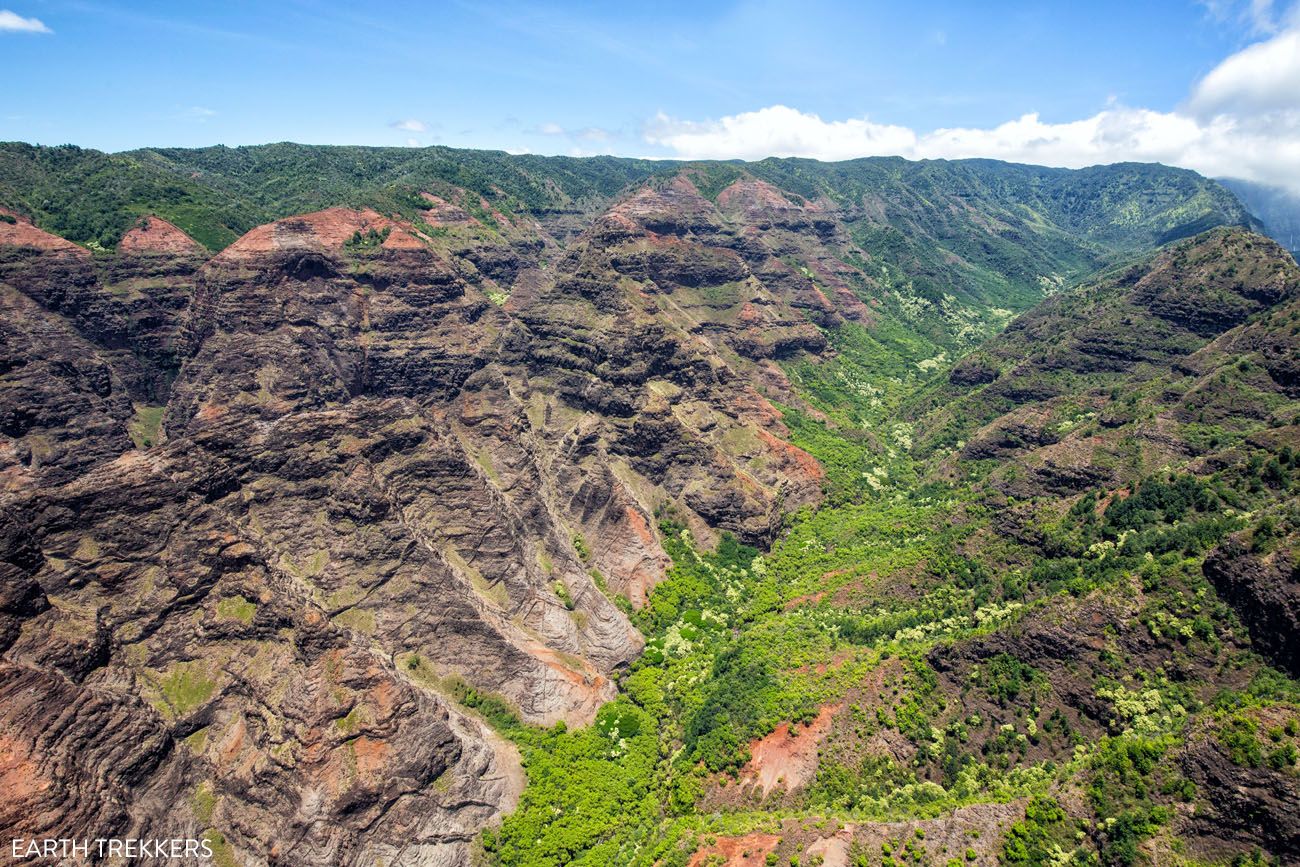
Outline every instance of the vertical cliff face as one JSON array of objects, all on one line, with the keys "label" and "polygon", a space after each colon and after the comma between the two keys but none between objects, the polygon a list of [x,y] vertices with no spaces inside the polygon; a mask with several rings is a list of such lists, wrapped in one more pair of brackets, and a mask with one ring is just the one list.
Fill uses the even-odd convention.
[{"label": "vertical cliff face", "polygon": [[[115,256],[95,258],[24,223],[4,224],[5,396],[4,698],[5,778],[20,795],[6,803],[0,824],[29,833],[205,833],[254,858],[360,863],[407,848],[422,863],[462,863],[465,841],[517,798],[521,777],[513,750],[455,702],[466,688],[501,695],[527,722],[585,724],[614,693],[613,673],[639,653],[641,638],[612,600],[616,592],[639,604],[667,567],[654,512],[674,507],[703,529],[726,528],[756,540],[770,538],[784,511],[819,497],[817,463],[787,443],[777,412],[721,357],[711,336],[659,311],[650,291],[615,272],[605,228],[592,228],[547,269],[539,261],[559,248],[548,238],[448,246],[436,233],[368,211],[332,209],[259,227],[209,261],[172,225],[148,217],[129,231]],[[713,252],[684,243],[683,281]],[[733,252],[700,279],[721,280],[744,265]],[[89,739],[99,741],[91,758],[76,752]]]}]

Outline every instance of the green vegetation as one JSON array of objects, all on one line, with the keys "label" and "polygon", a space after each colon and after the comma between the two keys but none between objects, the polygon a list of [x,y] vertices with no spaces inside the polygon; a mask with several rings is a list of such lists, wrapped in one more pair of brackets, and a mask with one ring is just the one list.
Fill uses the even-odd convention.
[{"label": "green vegetation", "polygon": [[[633,182],[674,171],[678,164],[602,157],[581,160],[561,157],[512,156],[501,152],[463,151],[439,147],[421,149],[316,146],[285,144],[233,148],[151,149],[110,155],[73,146],[41,147],[18,143],[0,143],[0,203],[31,215],[39,226],[78,242],[112,248],[140,215],[153,213],[174,223],[209,249],[220,250],[256,224],[337,205],[373,207],[381,212],[413,217],[421,203],[413,194],[421,189],[456,200],[458,189],[471,192],[465,203],[470,212],[481,211],[477,196],[503,212],[542,211],[612,196]],[[475,214],[494,226],[490,213]]]},{"label": "green vegetation", "polygon": [[[727,536],[708,553],[670,516],[659,527],[675,566],[632,619],[648,638],[644,654],[620,680],[621,694],[586,730],[509,728],[524,752],[530,782],[518,810],[483,841],[493,864],[686,864],[690,853],[714,837],[777,829],[782,820],[861,822],[941,817],[960,807],[982,803],[1025,803],[1025,813],[995,843],[1003,864],[1139,864],[1151,839],[1168,837],[1176,806],[1202,797],[1179,763],[1179,751],[1204,741],[1197,721],[1219,713],[1213,736],[1245,767],[1294,768],[1300,743],[1279,724],[1266,735],[1249,709],[1300,705],[1300,687],[1241,648],[1234,614],[1215,595],[1199,566],[1207,551],[1235,532],[1284,541],[1293,531],[1290,519],[1266,518],[1291,490],[1295,450],[1241,453],[1204,475],[1165,470],[1139,478],[1122,497],[1093,489],[1063,502],[1053,496],[1015,505],[1035,529],[1022,540],[989,535],[1010,505],[1000,493],[977,482],[925,483],[900,431],[891,430],[883,392],[814,391],[832,371],[807,371],[804,383],[827,422],[789,411],[792,430],[828,465],[829,505],[796,515],[770,552],[762,553]],[[821,743],[815,775],[789,794],[781,785],[766,799],[746,779],[752,743],[787,723],[796,732],[831,707],[838,722]],[[1089,645],[1067,670],[1037,661],[1017,636],[1062,620]],[[1254,672],[1250,690],[1216,695],[1211,674],[1225,666]],[[1090,685],[1100,715],[1089,718],[1061,693],[1061,683]],[[881,854],[895,863],[929,863],[923,835]],[[879,484],[854,484],[849,470],[879,459],[879,443],[889,443]],[[1206,673],[1189,681],[1172,677],[1171,659]],[[882,740],[907,745],[883,756],[866,747]],[[1082,621],[1074,611],[1131,611]],[[974,849],[945,856],[962,864],[979,857]]]},{"label": "green vegetation", "polygon": [[251,623],[257,611],[257,605],[240,595],[236,595],[220,599],[216,608],[219,617],[236,620],[246,625]]},{"label": "green vegetation", "polygon": [[211,822],[213,813],[216,807],[217,799],[210,782],[204,781],[197,786],[192,796],[191,805],[195,817],[201,825],[207,825]]},{"label": "green vegetation", "polygon": [[[775,185],[794,201],[827,197],[843,203],[859,203],[866,197],[894,202],[886,226],[863,223],[859,239],[892,274],[906,274],[916,297],[958,316],[970,304],[1019,308],[1040,296],[1040,276],[1079,274],[1096,266],[1096,250],[1145,248],[1222,223],[1245,223],[1249,217],[1224,189],[1188,171],[1136,164],[1097,167],[1077,173],[979,160],[913,163],[895,158],[875,158],[828,164],[798,159],[770,159],[748,164],[717,162],[687,163],[606,157],[548,157],[444,148],[385,148],[275,144],[248,147],[160,148],[110,154],[72,146],[45,147],[0,142],[0,204],[32,216],[37,225],[77,242],[111,249],[139,216],[152,213],[172,222],[210,249],[219,250],[259,223],[337,205],[364,206],[413,218],[423,204],[415,194],[425,190],[460,204],[489,229],[500,228],[480,200],[504,215],[588,207],[643,182],[667,179],[684,169],[705,196],[713,199],[743,171]],[[1006,230],[991,235],[965,215],[977,211],[997,220]],[[963,202],[960,208],[926,207],[926,197]]]},{"label": "green vegetation", "polygon": [[160,442],[162,423],[165,407],[136,404],[134,417],[128,425],[128,431],[136,448],[148,448]]},{"label": "green vegetation", "polygon": [[716,201],[719,195],[724,189],[743,176],[743,169],[738,165],[721,162],[701,162],[687,165],[685,173],[702,195],[712,201]]},{"label": "green vegetation", "polygon": [[387,227],[381,230],[371,228],[363,234],[359,229],[344,243],[345,248],[356,250],[376,249],[382,246],[391,232],[391,228]]},{"label": "green vegetation", "polygon": [[211,697],[217,686],[204,665],[198,662],[177,663],[159,680],[158,687],[167,708],[177,716],[182,716],[199,707]]},{"label": "green vegetation", "polygon": [[1006,836],[1000,861],[1007,865],[1088,864],[1086,853],[1080,850],[1073,851],[1076,841],[1074,832],[1079,828],[1054,799],[1044,796],[1032,797],[1025,809],[1025,819],[1014,824]]}]

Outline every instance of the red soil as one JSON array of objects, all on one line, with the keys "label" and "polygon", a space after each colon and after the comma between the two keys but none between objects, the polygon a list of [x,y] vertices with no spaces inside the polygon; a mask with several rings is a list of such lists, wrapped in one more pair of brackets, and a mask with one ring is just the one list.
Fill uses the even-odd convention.
[{"label": "red soil", "polygon": [[715,844],[697,850],[687,867],[699,867],[707,862],[712,856],[721,855],[726,859],[720,867],[757,867],[766,863],[766,855],[775,849],[781,839],[776,835],[757,833],[753,833],[738,837],[731,838],[727,837],[718,838]]},{"label": "red soil", "polygon": [[37,761],[33,760],[32,751],[26,743],[7,735],[0,737],[0,782],[11,801],[27,801],[39,798],[50,788],[51,782],[43,773]]},{"label": "red soil", "polygon": [[780,783],[789,791],[809,783],[816,773],[818,757],[818,745],[830,729],[833,715],[839,710],[839,705],[829,705],[822,708],[815,719],[808,726],[802,726],[792,733],[790,724],[784,722],[768,735],[752,742],[750,746],[751,760],[741,772],[741,784],[758,783],[765,797]]},{"label": "red soil", "polygon": [[624,516],[639,540],[646,545],[652,545],[655,540],[649,525],[639,510],[629,504],[624,507]]},{"label": "red soil", "polygon": [[203,247],[175,225],[161,218],[150,215],[141,218],[119,241],[118,248],[120,252],[139,253],[200,254],[205,252]]},{"label": "red soil", "polygon": [[355,755],[358,775],[367,779],[376,779],[380,777],[387,764],[391,748],[385,741],[373,739],[362,735],[353,741],[353,749]]},{"label": "red soil", "polygon": [[339,251],[358,232],[365,234],[372,230],[379,232],[389,229],[389,234],[382,246],[386,249],[421,249],[425,246],[418,238],[392,220],[371,209],[359,210],[336,207],[313,213],[292,217],[254,228],[220,254],[219,259],[239,260],[264,253],[300,249],[309,249],[330,252]]},{"label": "red soil", "polygon": [[[815,605],[820,602],[825,595],[825,591],[818,591],[820,592],[802,595],[790,600],[783,606],[783,610],[787,612],[806,604]],[[827,572],[822,578],[832,577],[833,573]]]},{"label": "red soil", "polygon": [[71,254],[79,256],[90,256],[89,251],[65,239],[36,228],[30,221],[12,211],[0,207],[0,214],[13,218],[17,222],[0,221],[0,246],[12,246],[34,248],[47,251]]},{"label": "red soil", "polygon": [[1096,504],[1095,511],[1098,515],[1104,514],[1105,511],[1113,501],[1117,500],[1121,501],[1127,499],[1131,492],[1129,488],[1124,487],[1106,493]]},{"label": "red soil", "polygon": [[811,480],[820,483],[824,477],[824,471],[819,463],[807,452],[792,444],[778,438],[760,428],[758,432],[761,438],[775,451],[783,456],[787,465],[793,465],[804,475]]}]

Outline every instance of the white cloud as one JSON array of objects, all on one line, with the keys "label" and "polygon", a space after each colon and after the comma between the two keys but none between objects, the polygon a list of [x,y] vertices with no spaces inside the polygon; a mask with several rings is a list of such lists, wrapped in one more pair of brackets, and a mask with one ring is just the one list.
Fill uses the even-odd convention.
[{"label": "white cloud", "polygon": [[1221,23],[1236,23],[1246,28],[1254,36],[1265,36],[1274,34],[1283,27],[1286,19],[1296,20],[1300,6],[1293,6],[1289,11],[1279,10],[1274,0],[1201,0],[1209,15]]},{"label": "white cloud", "polygon": [[1193,92],[1189,107],[1200,115],[1223,112],[1236,114],[1265,112],[1277,109],[1300,109],[1300,27],[1283,32],[1273,38],[1250,46],[1224,60],[1199,83]]},{"label": "white cloud", "polygon": [[574,130],[568,129],[554,122],[547,122],[539,125],[535,130],[536,133],[547,136],[566,137],[570,139],[591,142],[601,142],[609,140],[614,135],[609,131],[599,127],[588,127]]},{"label": "white cloud", "polygon": [[832,121],[782,105],[776,105],[751,112],[725,117],[718,121],[697,122],[676,120],[660,112],[645,131],[646,140],[667,147],[681,157],[693,159],[758,159],[768,156],[807,156],[828,160],[843,160],[866,155],[899,154],[911,151],[916,146],[917,134],[906,127],[876,124],[866,118]]},{"label": "white cloud", "polygon": [[799,156],[833,160],[879,155],[897,155],[915,159],[983,157],[1067,167],[1126,161],[1160,162],[1194,169],[1210,176],[1230,176],[1286,187],[1300,194],[1300,27],[1293,27],[1227,58],[1196,85],[1185,107],[1168,113],[1113,104],[1089,117],[1063,123],[1047,123],[1033,113],[991,128],[947,128],[924,132],[862,118],[829,121],[781,104],[705,122],[685,121],[659,114],[643,131],[646,140],[686,159],[759,159],[769,156]]},{"label": "white cloud", "polygon": [[420,120],[414,118],[395,121],[389,124],[390,127],[403,131],[421,133],[427,132],[429,128],[427,124]]},{"label": "white cloud", "polygon": [[1273,0],[1250,0],[1247,13],[1252,26],[1256,33],[1271,33],[1276,31],[1277,27],[1275,16]]},{"label": "white cloud", "polygon": [[198,106],[192,106],[178,113],[177,117],[184,120],[189,120],[201,123],[205,122],[212,117],[216,116],[218,112],[209,108]]},{"label": "white cloud", "polygon": [[36,18],[25,18],[7,9],[0,11],[0,32],[54,33],[42,21]]}]

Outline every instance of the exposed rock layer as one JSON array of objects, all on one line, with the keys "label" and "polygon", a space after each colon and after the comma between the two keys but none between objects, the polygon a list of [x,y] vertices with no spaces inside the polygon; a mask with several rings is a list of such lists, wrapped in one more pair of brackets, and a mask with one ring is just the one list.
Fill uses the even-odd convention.
[{"label": "exposed rock layer", "polygon": [[[661,316],[654,296],[739,281],[765,293],[739,253],[648,229],[657,197],[610,212],[621,233],[615,244],[602,223],[572,243],[545,274],[537,256],[558,254],[554,240],[455,244],[374,212],[332,209],[259,227],[206,263],[199,247],[168,222],[146,217],[125,236],[116,255],[98,258],[22,222],[4,223],[0,292],[3,309],[3,597],[0,601],[0,724],[8,798],[0,825],[29,836],[204,835],[253,862],[462,864],[469,839],[516,799],[522,779],[513,750],[452,699],[469,689],[501,695],[527,722],[584,724],[615,691],[612,676],[639,651],[641,638],[610,598],[620,592],[638,605],[667,568],[654,513],[671,507],[706,534],[716,527],[760,543],[771,538],[785,511],[818,500],[822,473],[813,459],[787,443],[779,414],[718,351],[738,343],[700,328],[698,316]],[[712,207],[685,185],[676,194],[702,234],[718,234]],[[816,329],[792,308],[781,314],[810,349],[821,345]],[[461,223],[446,205],[436,219]]]}]

